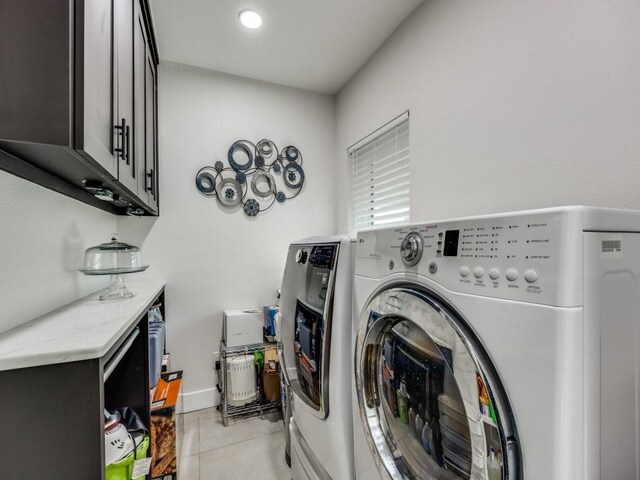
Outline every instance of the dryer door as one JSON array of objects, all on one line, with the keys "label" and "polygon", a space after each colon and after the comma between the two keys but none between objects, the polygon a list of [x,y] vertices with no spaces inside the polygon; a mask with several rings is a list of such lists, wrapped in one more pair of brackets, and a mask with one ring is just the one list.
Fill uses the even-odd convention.
[{"label": "dryer door", "polygon": [[290,245],[282,286],[282,295],[280,303],[281,321],[281,358],[287,382],[299,398],[310,407],[313,414],[321,418],[327,418],[329,411],[329,360],[333,295],[335,280],[335,268],[338,257],[339,245],[334,243],[310,245]]},{"label": "dryer door", "polygon": [[367,439],[383,476],[399,479],[521,479],[521,456],[514,422],[506,395],[488,356],[466,322],[441,300],[424,290],[398,287],[387,290],[375,296],[362,313],[356,347],[356,382],[360,413]]}]

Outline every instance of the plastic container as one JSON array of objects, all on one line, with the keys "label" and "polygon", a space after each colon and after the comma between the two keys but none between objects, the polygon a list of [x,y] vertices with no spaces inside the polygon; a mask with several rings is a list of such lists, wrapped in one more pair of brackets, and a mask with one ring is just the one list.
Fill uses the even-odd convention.
[{"label": "plastic container", "polygon": [[136,449],[135,456],[133,451],[127,456],[118,462],[107,466],[105,480],[144,480],[144,476],[137,477],[133,479],[131,477],[133,470],[133,464],[135,459],[145,458],[147,455],[149,444],[149,436],[144,434],[144,437]]},{"label": "plastic container", "polygon": [[439,407],[441,415],[446,415],[450,417],[463,425],[467,425],[467,417],[465,411],[464,406],[458,402],[448,395],[444,394],[438,396]]},{"label": "plastic container", "polygon": [[149,325],[149,377],[150,388],[154,388],[156,385],[161,373],[163,356],[165,347],[166,335],[166,328],[164,322],[151,322]]},{"label": "plastic container", "polygon": [[502,477],[502,473],[500,463],[497,457],[493,448],[493,446],[490,451],[490,455],[487,460],[487,468],[489,480],[500,480]]},{"label": "plastic container", "polygon": [[425,422],[421,434],[421,439],[423,448],[427,454],[432,455],[432,449],[431,449],[433,442],[433,438],[432,431],[428,423]]},{"label": "plastic container", "polygon": [[460,442],[459,440],[454,437],[449,437],[443,436],[441,444],[443,449],[443,454],[446,455],[450,452],[454,454],[458,457],[466,461],[471,462],[472,456],[471,451],[471,447],[469,443]]},{"label": "plastic container", "polygon": [[254,363],[254,354],[240,355],[232,357],[228,360],[227,371],[227,385],[228,405],[235,406],[243,406],[256,400],[257,396],[257,392],[256,373]]},{"label": "plastic container", "polygon": [[448,416],[441,416],[439,420],[440,426],[443,431],[450,432],[460,438],[470,443],[471,438],[469,429],[467,425],[463,425],[458,422],[452,418]]},{"label": "plastic container", "polygon": [[452,470],[462,475],[464,479],[469,479],[469,473],[471,469],[471,461],[460,457],[453,452],[449,451],[443,451],[444,461],[449,470]]}]

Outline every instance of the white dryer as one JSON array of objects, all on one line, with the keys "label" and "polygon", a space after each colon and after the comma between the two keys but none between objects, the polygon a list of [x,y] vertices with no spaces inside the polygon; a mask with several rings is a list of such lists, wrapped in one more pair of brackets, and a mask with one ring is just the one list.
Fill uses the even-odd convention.
[{"label": "white dryer", "polygon": [[358,479],[440,479],[623,480],[640,478],[640,394],[640,212],[582,207],[565,207],[426,223],[358,233],[354,285],[354,343],[355,367],[353,398],[356,470]]},{"label": "white dryer", "polygon": [[355,240],[347,236],[335,236],[309,239],[293,243],[289,249],[282,286],[280,303],[281,355],[286,381],[292,393],[292,417],[289,423],[291,467],[293,480],[311,479],[334,480],[352,479],[354,475],[352,429],[351,384],[353,374],[351,346],[352,281]]}]

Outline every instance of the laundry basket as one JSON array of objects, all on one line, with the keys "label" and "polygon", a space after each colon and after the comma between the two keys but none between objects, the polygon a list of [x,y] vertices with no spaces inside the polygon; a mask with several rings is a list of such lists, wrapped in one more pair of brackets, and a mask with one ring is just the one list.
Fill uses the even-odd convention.
[{"label": "laundry basket", "polygon": [[242,406],[257,400],[257,394],[256,375],[254,363],[254,355],[248,355],[240,355],[229,358],[227,362],[227,393],[228,397],[227,404],[231,406]]}]

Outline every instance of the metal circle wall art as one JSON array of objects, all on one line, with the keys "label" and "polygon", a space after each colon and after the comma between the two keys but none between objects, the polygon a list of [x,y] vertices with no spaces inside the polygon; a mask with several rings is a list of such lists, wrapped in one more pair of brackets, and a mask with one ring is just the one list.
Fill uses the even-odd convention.
[{"label": "metal circle wall art", "polygon": [[299,149],[291,144],[280,151],[272,140],[263,139],[255,144],[247,140],[239,140],[233,143],[226,154],[229,166],[225,166],[222,161],[216,161],[213,166],[205,166],[197,172],[195,180],[197,189],[206,197],[216,197],[221,206],[230,208],[240,206],[247,216],[252,217],[269,209],[276,203],[282,203],[297,196],[302,190],[306,179],[303,167],[303,157]]}]

